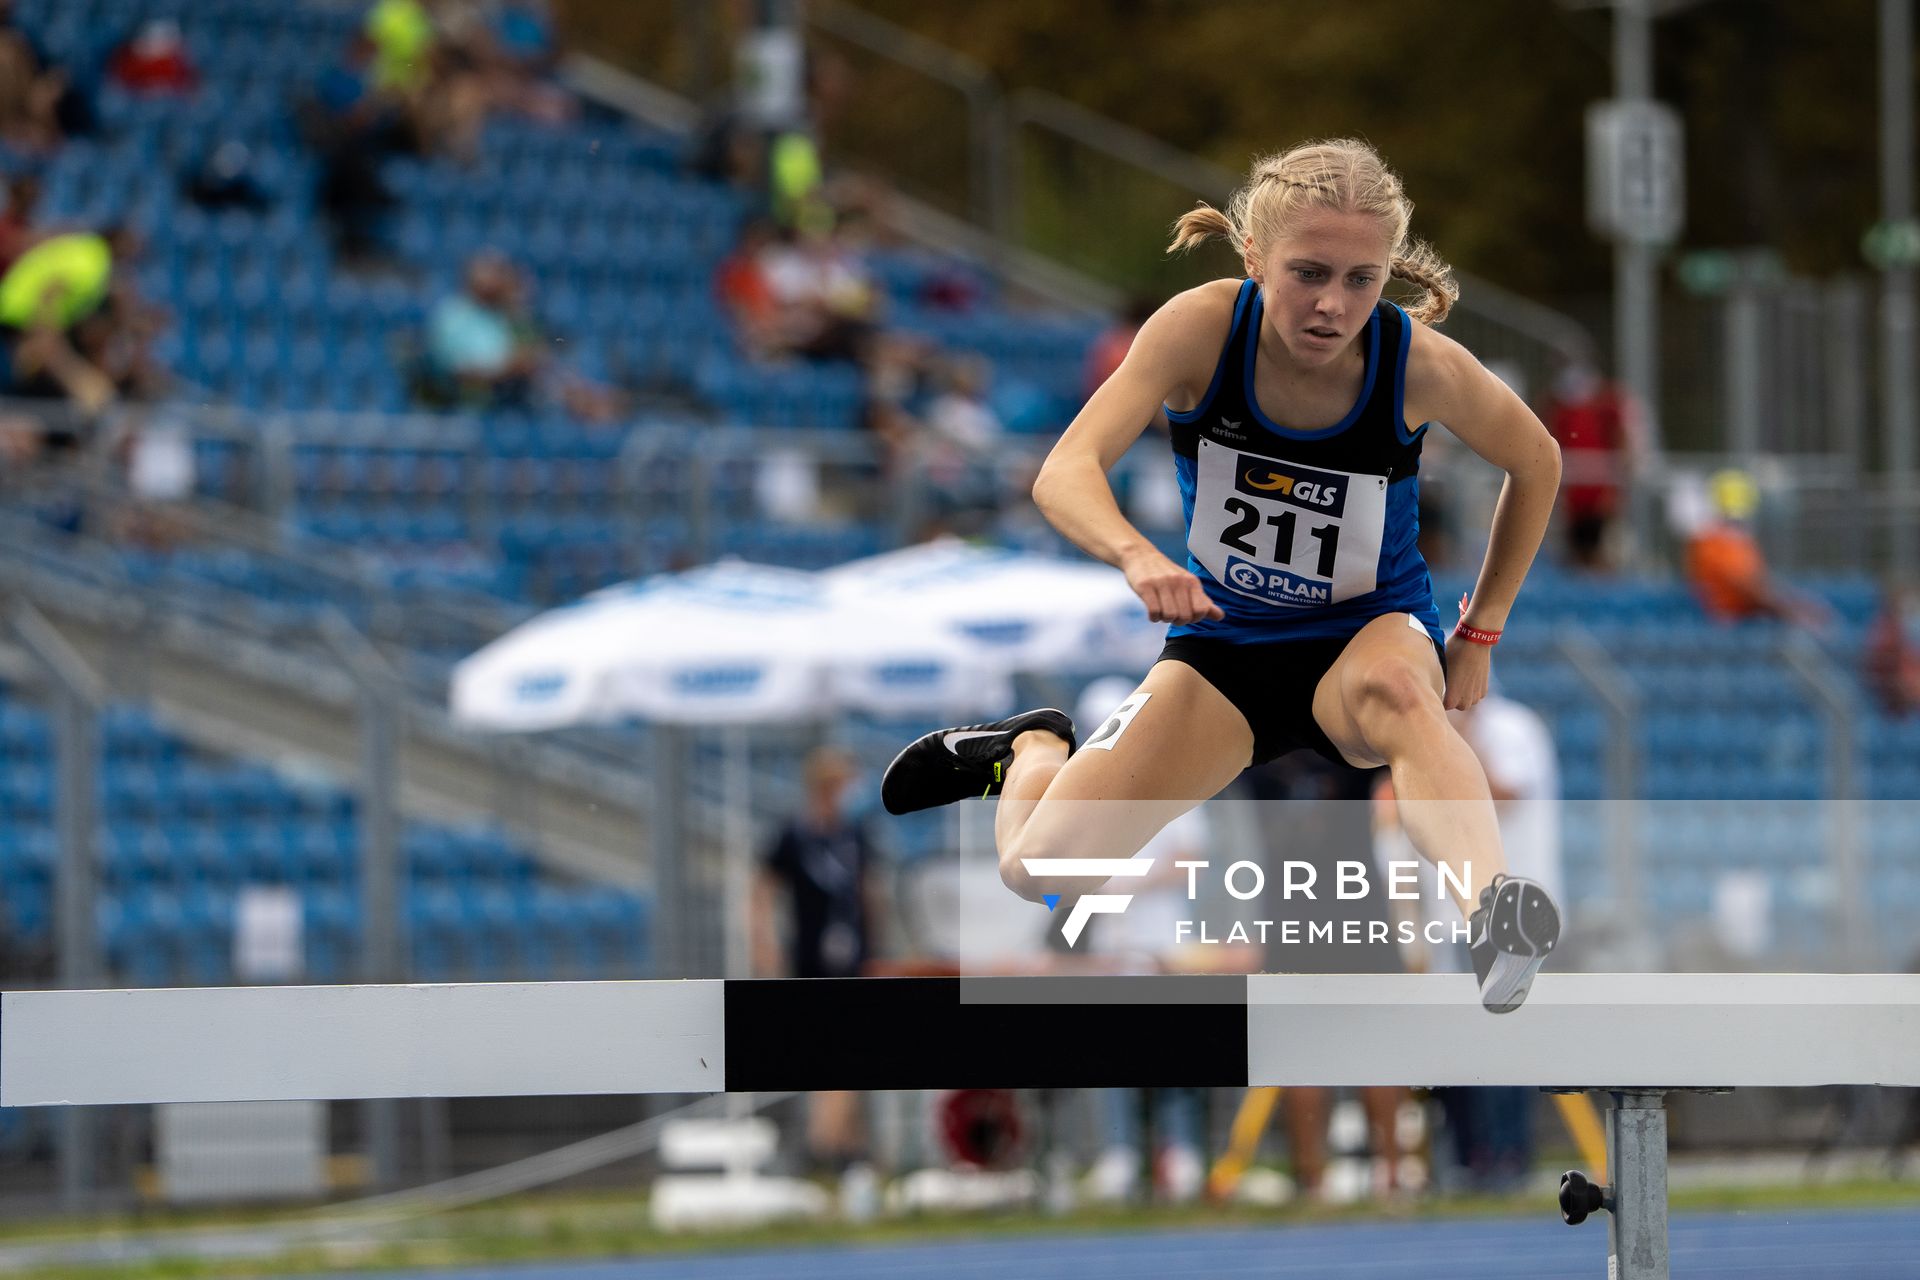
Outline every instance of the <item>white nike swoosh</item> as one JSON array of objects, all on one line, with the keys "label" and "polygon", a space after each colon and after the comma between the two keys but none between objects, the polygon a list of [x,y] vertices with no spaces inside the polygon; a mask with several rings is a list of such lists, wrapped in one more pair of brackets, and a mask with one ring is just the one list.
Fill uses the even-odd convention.
[{"label": "white nike swoosh", "polygon": [[945,735],[942,740],[943,745],[950,751],[954,749],[957,744],[976,739],[997,736],[1003,731],[992,730],[982,731],[951,732]]}]

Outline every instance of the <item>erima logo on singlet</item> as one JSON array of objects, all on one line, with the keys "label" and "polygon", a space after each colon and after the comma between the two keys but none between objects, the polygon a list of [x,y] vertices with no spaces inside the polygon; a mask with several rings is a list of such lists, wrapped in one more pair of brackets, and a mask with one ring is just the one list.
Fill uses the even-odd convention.
[{"label": "erima logo on singlet", "polygon": [[1235,470],[1235,487],[1243,493],[1334,516],[1340,516],[1344,509],[1344,477],[1286,465],[1286,470],[1277,469],[1276,461],[1252,455],[1241,455]]}]

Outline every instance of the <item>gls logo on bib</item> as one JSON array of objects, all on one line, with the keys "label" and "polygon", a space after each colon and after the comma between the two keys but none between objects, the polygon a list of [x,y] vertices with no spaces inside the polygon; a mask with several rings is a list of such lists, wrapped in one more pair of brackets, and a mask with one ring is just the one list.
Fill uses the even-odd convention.
[{"label": "gls logo on bib", "polygon": [[1275,469],[1269,460],[1253,455],[1240,455],[1235,468],[1235,489],[1251,496],[1277,501],[1309,511],[1338,517],[1343,514],[1345,506],[1345,476],[1295,467],[1283,472]]}]

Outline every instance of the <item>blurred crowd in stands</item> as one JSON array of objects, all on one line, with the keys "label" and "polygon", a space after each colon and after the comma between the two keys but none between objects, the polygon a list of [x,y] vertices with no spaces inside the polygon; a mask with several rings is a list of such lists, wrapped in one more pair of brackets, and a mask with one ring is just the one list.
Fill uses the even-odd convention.
[{"label": "blurred crowd in stands", "polygon": [[[336,271],[421,292],[417,334],[392,352],[415,408],[484,418],[553,415],[602,438],[618,434],[657,390],[587,366],[541,310],[541,293],[569,288],[497,246],[468,257],[456,284],[424,272],[398,249],[389,163],[429,165],[465,175],[486,167],[490,121],[566,129],[588,109],[554,77],[559,49],[540,0],[371,0],[347,43],[316,53],[317,77],[287,90],[291,133],[316,162],[312,201],[330,229]],[[1007,465],[1013,434],[1064,427],[1041,410],[1023,421],[992,359],[903,322],[877,259],[890,249],[887,188],[841,174],[807,134],[767,129],[720,110],[686,151],[687,173],[728,184],[749,210],[704,287],[731,340],[725,377],[834,372],[859,388],[852,422],[878,443],[884,482],[922,485],[942,499],[915,531],[1024,536],[1039,520],[1026,496],[1032,473]],[[174,316],[142,289],[143,237],[132,222],[74,226],[40,216],[42,166],[69,141],[98,134],[102,87],[158,101],[212,92],[177,23],[145,20],[116,37],[98,67],[60,66],[14,19],[14,0],[0,2],[0,483],[88,450],[114,459],[136,496],[176,501],[194,492],[192,441],[163,412],[169,397],[206,398],[159,355]],[[753,890],[756,971],[809,978],[870,972],[899,955],[889,942],[900,909],[884,889],[884,852],[847,803],[857,762],[825,749],[805,764],[805,799],[768,844]],[[1569,351],[1551,385],[1531,399],[1564,452],[1565,475],[1552,558],[1589,575],[1615,574],[1635,558],[1633,492],[1656,472],[1645,414],[1591,351]],[[1827,636],[1832,611],[1770,570],[1755,526],[1766,496],[1751,475],[1732,470],[1668,488],[1683,573],[1705,617],[1730,623],[1759,618]],[[1103,1099],[1104,1147],[1086,1174],[1095,1199],[1199,1196],[1211,1151],[1194,1093],[1172,1089]],[[1485,764],[1515,866],[1551,884],[1559,878],[1554,743],[1539,715],[1498,696],[1456,721]],[[1326,830],[1269,851],[1277,856],[1350,849],[1394,828],[1391,788],[1358,773],[1294,763],[1249,780],[1259,799],[1325,803]],[[1498,1190],[1529,1168],[1536,1097],[1461,1091],[1442,1100],[1456,1183]],[[198,210],[262,217],[293,195],[265,177],[257,142],[218,135],[164,176]],[[1920,597],[1890,582],[1860,658],[1866,688],[1889,715],[1920,716]],[[1422,501],[1423,548],[1437,571],[1470,572],[1478,534],[1449,505],[1444,441],[1434,433]],[[1333,1101],[1324,1091],[1292,1090],[1280,1109],[1302,1193],[1322,1195]],[[840,1093],[810,1100],[809,1150],[823,1168],[843,1170],[867,1154],[863,1100]],[[956,256],[918,276],[910,306],[922,319],[992,315],[980,273]],[[1403,1090],[1365,1090],[1357,1098],[1381,1196],[1401,1190]],[[1156,925],[1179,883],[1156,881],[1095,946],[1178,969]],[[1127,302],[1091,343],[1075,373],[1083,399],[1117,369],[1154,300]],[[1171,480],[1120,478],[1127,509],[1165,533],[1180,523]],[[842,65],[817,66],[811,88],[815,116],[845,109],[853,89]],[[1008,1119],[993,1099],[971,1096],[950,1121],[970,1141]],[[1186,820],[1164,832],[1164,866],[1206,844],[1205,825]],[[1459,968],[1457,953],[1401,954],[1367,956],[1378,968]],[[115,532],[160,546],[176,535],[135,511]],[[7,954],[0,936],[0,971],[41,977],[45,950]],[[680,407],[721,418],[712,394],[683,379]],[[549,478],[548,459],[501,456],[502,470]],[[531,478],[516,499],[536,509],[550,496]],[[767,451],[760,481],[793,459]],[[1092,694],[1091,721],[1120,694]],[[1302,968],[1298,953],[1271,967]]]},{"label": "blurred crowd in stands", "polygon": [[[310,199],[332,227],[336,270],[428,291],[415,334],[391,353],[414,405],[431,411],[556,413],[581,425],[617,432],[662,384],[641,385],[601,359],[591,372],[541,305],[543,294],[568,287],[497,247],[473,254],[456,284],[423,272],[396,245],[388,162],[438,164],[460,174],[484,167],[490,120],[564,131],[588,110],[556,77],[559,49],[542,0],[370,0],[345,43],[322,53],[311,81],[285,87],[290,132],[318,165]],[[857,383],[857,422],[879,446],[887,483],[909,477],[941,498],[918,531],[1006,535],[1032,519],[1024,472],[1007,466],[1009,433],[1059,429],[1065,422],[1024,418],[1008,377],[984,354],[936,340],[924,318],[998,315],[970,266],[929,269],[910,297],[919,324],[903,324],[875,256],[890,249],[887,188],[840,172],[807,131],[767,127],[730,106],[716,109],[683,154],[688,175],[732,184],[749,211],[710,279],[711,301],[733,342],[719,384],[806,369]],[[14,472],[41,456],[70,452],[102,409],[203,395],[160,356],[178,300],[143,295],[144,239],[136,221],[74,226],[39,216],[42,168],[67,140],[99,134],[105,88],[157,102],[219,92],[176,21],[143,18],[113,37],[97,66],[61,66],[16,18],[16,0],[0,0],[0,176],[0,390],[11,401],[67,405],[73,412],[56,420],[14,410],[0,415],[0,455]],[[1614,573],[1637,535],[1628,497],[1654,473],[1646,414],[1602,369],[1596,351],[1569,351],[1551,384],[1532,398],[1566,457],[1557,558],[1583,572]],[[1830,619],[1770,573],[1752,526],[1760,495],[1749,478],[1714,476],[1704,497],[1668,513],[1684,550],[1680,566],[1710,618],[1772,618],[1820,632]],[[264,178],[258,140],[215,135],[171,174],[183,199],[210,213],[269,214],[293,190]],[[1913,705],[1913,639],[1895,591],[1875,640],[1874,685],[1889,708]],[[1437,569],[1458,569],[1479,531],[1455,527],[1438,439],[1430,483],[1423,487],[1423,545]],[[1129,302],[1085,351],[1079,391],[1086,396],[1118,365],[1153,300]],[[849,108],[859,89],[845,65],[828,57],[808,64],[808,109],[817,121]],[[125,464],[178,497],[190,464],[134,459],[141,432],[128,428],[115,444]],[[713,387],[682,382],[679,399],[694,412],[719,413]]]},{"label": "blurred crowd in stands", "polygon": [[379,0],[368,9],[360,36],[322,73],[300,115],[306,141],[322,157],[321,205],[334,224],[338,248],[346,265],[377,259],[385,251],[384,218],[395,203],[380,174],[381,161],[391,156],[442,157],[468,166],[480,160],[483,128],[491,117],[511,115],[559,125],[578,115],[578,101],[550,80],[557,49],[541,5],[523,0],[499,0],[487,5],[464,0]]}]

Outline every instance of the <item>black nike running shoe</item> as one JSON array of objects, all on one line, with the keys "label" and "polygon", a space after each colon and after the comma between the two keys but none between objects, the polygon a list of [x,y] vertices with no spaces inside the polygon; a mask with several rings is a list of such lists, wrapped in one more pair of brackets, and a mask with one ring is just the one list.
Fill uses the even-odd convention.
[{"label": "black nike running shoe", "polygon": [[1557,944],[1561,928],[1558,910],[1544,887],[1528,879],[1499,875],[1480,895],[1480,904],[1470,917],[1470,952],[1480,987],[1483,1007],[1495,1014],[1512,1012],[1524,1002],[1534,977]]},{"label": "black nike running shoe", "polygon": [[888,766],[881,781],[881,799],[888,813],[901,815],[973,797],[999,794],[1016,736],[1035,729],[1051,732],[1065,740],[1070,752],[1077,744],[1073,722],[1064,712],[1049,707],[1025,712],[996,722],[938,730],[920,737],[901,751]]}]

